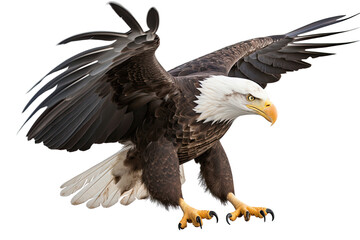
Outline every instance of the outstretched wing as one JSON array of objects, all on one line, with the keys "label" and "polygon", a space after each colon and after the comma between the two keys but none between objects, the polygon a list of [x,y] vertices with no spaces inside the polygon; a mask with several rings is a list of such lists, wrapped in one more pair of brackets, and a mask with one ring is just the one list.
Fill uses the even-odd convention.
[{"label": "outstretched wing", "polygon": [[109,3],[114,11],[126,22],[130,29],[128,33],[104,32],[91,32],[77,35],[64,40],[60,44],[81,40],[90,39],[113,41],[111,44],[85,51],[70,58],[51,70],[46,76],[62,69],[67,69],[44,85],[34,96],[25,107],[24,111],[43,93],[55,87],[54,91],[40,104],[30,116],[28,120],[40,109],[46,107],[46,109],[35,122],[27,134],[28,139],[34,139],[37,143],[42,142],[51,149],[66,149],[70,151],[88,149],[93,143],[114,142],[127,139],[147,115],[151,114],[161,102],[163,97],[173,89],[173,78],[163,69],[154,56],[155,51],[159,45],[159,37],[155,34],[159,24],[158,13],[154,8],[150,9],[147,17],[148,31],[144,32],[133,16],[121,6],[114,3]]},{"label": "outstretched wing", "polygon": [[300,43],[303,41],[332,35],[345,32],[344,31],[304,35],[302,34],[344,21],[355,16],[344,18],[346,16],[342,15],[317,21],[285,34],[253,39],[235,44],[224,48],[201,57],[179,66],[168,72],[174,76],[184,76],[194,74],[205,73],[209,74],[234,76],[249,79],[256,82],[264,88],[268,83],[272,83],[278,81],[284,73],[310,67],[312,65],[302,60],[310,57],[314,58],[324,56],[333,55],[328,53],[312,51],[312,49],[328,47],[350,43],[351,42],[339,43]]}]

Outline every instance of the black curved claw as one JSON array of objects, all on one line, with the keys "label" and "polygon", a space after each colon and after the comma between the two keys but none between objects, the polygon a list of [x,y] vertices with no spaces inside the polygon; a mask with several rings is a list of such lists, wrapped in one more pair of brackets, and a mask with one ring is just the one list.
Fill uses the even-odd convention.
[{"label": "black curved claw", "polygon": [[218,217],[216,213],[217,212],[211,211],[209,213],[210,218],[211,217],[215,216],[216,218],[217,224],[218,222]]},{"label": "black curved claw", "polygon": [[201,220],[199,216],[196,217],[196,223],[197,221],[200,225],[201,230],[202,228]]},{"label": "black curved claw", "polygon": [[246,211],[246,213],[245,220],[248,221],[250,220],[250,215],[249,211]]},{"label": "black curved claw", "polygon": [[230,214],[229,212],[226,216],[226,222],[230,225],[231,225],[229,221],[229,220],[232,216],[231,212]]},{"label": "black curved claw", "polygon": [[267,208],[266,211],[266,213],[271,214],[272,218],[272,222],[273,221],[275,216],[274,217],[274,212],[272,210]]},{"label": "black curved claw", "polygon": [[266,219],[265,214],[263,210],[260,210],[260,214],[263,216],[264,220],[265,223],[266,221]]},{"label": "black curved claw", "polygon": [[182,229],[181,226],[183,224],[179,223],[178,225],[178,229],[181,230]]}]

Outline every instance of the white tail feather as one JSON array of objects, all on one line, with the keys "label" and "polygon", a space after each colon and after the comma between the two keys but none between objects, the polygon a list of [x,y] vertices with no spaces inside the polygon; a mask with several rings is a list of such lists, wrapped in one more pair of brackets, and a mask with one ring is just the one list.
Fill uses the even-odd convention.
[{"label": "white tail feather", "polygon": [[[147,189],[141,180],[142,172],[141,170],[133,171],[128,167],[123,164],[126,159],[127,153],[131,146],[127,146],[107,159],[89,169],[66,182],[62,186],[61,196],[68,196],[79,190],[81,190],[72,198],[71,203],[75,205],[87,202],[86,206],[89,208],[95,208],[101,205],[106,208],[112,206],[120,200],[120,204],[127,205],[138,199],[143,199],[148,198],[149,194]],[[180,169],[181,183],[183,184],[185,181],[183,166],[181,164]],[[115,182],[115,176],[119,179],[118,182]]]},{"label": "white tail feather", "polygon": [[107,169],[114,164],[117,154],[114,154],[114,155],[107,159],[94,166],[86,171],[80,174],[61,185],[62,190],[60,194],[62,196],[68,196],[74,193],[80,189],[86,184],[88,183],[95,177]]},{"label": "white tail feather", "polygon": [[[119,188],[115,188],[117,189],[113,191],[106,201],[105,200],[102,204],[103,207],[107,208],[112,206],[118,202],[121,196],[120,194],[120,190]],[[117,186],[114,183],[115,187]]]},{"label": "white tail feather", "polygon": [[[107,185],[94,197],[89,201],[87,202],[86,206],[89,208],[95,208],[100,206],[100,203],[103,207],[104,205],[104,203],[109,199],[110,195],[113,196],[113,194],[116,194],[118,189],[116,185],[113,180],[112,178]],[[119,194],[118,194],[119,196],[121,195]]]},{"label": "white tail feather", "polygon": [[120,202],[120,203],[124,205],[128,205],[130,204],[137,199],[143,199],[147,197],[148,196],[148,192],[144,184],[141,183],[141,181],[137,181],[134,187],[131,189],[123,193],[122,196],[123,197]]},{"label": "white tail feather", "polygon": [[77,205],[83,203],[96,196],[105,190],[106,186],[113,180],[113,175],[112,177],[110,173],[112,168],[108,168],[92,180],[86,185],[83,188],[83,189],[74,196],[71,201],[72,204]]}]

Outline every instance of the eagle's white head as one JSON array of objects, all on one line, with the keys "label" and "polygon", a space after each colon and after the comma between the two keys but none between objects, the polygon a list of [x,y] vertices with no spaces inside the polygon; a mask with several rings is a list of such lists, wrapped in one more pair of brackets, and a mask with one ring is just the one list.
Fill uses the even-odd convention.
[{"label": "eagle's white head", "polygon": [[240,115],[257,114],[262,116],[273,124],[277,118],[277,112],[275,106],[270,101],[264,89],[254,82],[246,79],[223,76],[212,76],[201,81],[201,87],[199,88],[200,94],[195,102],[197,105],[194,109],[195,112],[200,114],[197,120],[199,121],[204,120],[204,122],[231,122]]}]

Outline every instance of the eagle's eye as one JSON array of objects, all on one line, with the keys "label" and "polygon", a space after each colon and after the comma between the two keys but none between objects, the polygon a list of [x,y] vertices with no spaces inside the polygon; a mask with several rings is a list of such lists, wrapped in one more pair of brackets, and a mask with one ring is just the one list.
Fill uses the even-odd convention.
[{"label": "eagle's eye", "polygon": [[250,101],[254,101],[256,99],[253,95],[249,94],[248,93],[247,99]]}]

